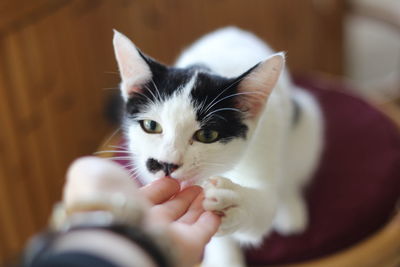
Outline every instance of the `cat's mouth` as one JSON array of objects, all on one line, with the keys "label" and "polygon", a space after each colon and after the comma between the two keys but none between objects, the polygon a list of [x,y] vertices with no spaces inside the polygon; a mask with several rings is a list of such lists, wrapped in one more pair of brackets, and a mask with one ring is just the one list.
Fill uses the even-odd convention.
[{"label": "cat's mouth", "polygon": [[[150,164],[146,164],[146,168],[148,172],[152,178],[149,180],[155,180],[165,178],[170,178],[175,180],[179,182],[181,189],[194,185],[200,180],[201,176],[196,170],[185,170],[182,168],[177,169],[171,172],[167,170],[162,169],[155,172],[149,167],[154,167],[154,166]],[[151,164],[153,162],[151,161],[150,161]]]}]

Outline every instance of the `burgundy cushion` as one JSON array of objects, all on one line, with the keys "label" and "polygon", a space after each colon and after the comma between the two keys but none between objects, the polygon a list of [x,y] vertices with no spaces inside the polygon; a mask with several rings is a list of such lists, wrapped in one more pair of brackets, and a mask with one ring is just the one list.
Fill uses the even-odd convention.
[{"label": "burgundy cushion", "polygon": [[393,213],[396,202],[400,196],[400,138],[399,133],[395,126],[389,119],[363,100],[343,92],[341,85],[317,80],[304,79],[296,81],[298,85],[308,89],[319,101],[325,117],[325,146],[320,166],[315,175],[313,182],[309,187],[306,194],[309,207],[310,221],[308,230],[300,235],[284,237],[274,233],[267,237],[260,248],[248,250],[247,255],[248,262],[254,264],[283,264],[318,258],[348,247],[367,237],[380,228],[387,222]]},{"label": "burgundy cushion", "polygon": [[[316,173],[312,183],[307,190],[306,194],[309,207],[310,221],[308,230],[302,234],[286,237],[273,233],[267,237],[261,247],[247,250],[247,259],[250,264],[280,264],[296,262],[315,258],[327,255],[348,247],[367,237],[383,226],[389,219],[393,213],[396,202],[400,196],[400,137],[396,128],[390,120],[366,102],[358,98],[343,92],[341,85],[318,80],[300,79],[295,82],[310,91],[320,102],[325,118],[325,147],[320,166]],[[127,162],[119,161],[126,166]]]}]

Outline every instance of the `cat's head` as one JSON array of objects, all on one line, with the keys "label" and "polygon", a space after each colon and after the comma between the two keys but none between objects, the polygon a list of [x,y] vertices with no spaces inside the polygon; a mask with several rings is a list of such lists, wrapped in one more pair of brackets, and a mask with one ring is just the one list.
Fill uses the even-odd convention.
[{"label": "cat's head", "polygon": [[223,173],[233,168],[244,152],[253,129],[279,76],[284,64],[284,57],[282,53],[273,55],[236,78],[226,78],[215,75],[203,67],[180,68],[168,67],[141,53],[129,39],[116,31],[114,37],[114,48],[122,80],[120,85],[122,96],[125,101],[125,130],[137,173],[145,183],[167,176],[189,183]]}]

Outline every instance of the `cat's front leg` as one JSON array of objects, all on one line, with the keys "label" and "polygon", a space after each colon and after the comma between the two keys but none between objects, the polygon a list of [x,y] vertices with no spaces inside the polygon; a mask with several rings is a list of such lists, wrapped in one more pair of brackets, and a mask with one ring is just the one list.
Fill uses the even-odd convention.
[{"label": "cat's front leg", "polygon": [[231,236],[225,236],[221,237],[213,237],[210,242],[206,245],[203,261],[200,267],[242,267],[246,266],[244,257],[243,252],[240,247],[239,243],[234,240]]},{"label": "cat's front leg", "polygon": [[204,209],[215,213],[221,215],[222,221],[217,234],[218,236],[236,233],[241,236],[240,240],[247,243],[255,243],[259,242],[264,234],[270,229],[276,206],[274,199],[273,194],[269,194],[265,188],[261,189],[248,188],[235,183],[228,179],[223,177],[215,177],[208,180],[204,186],[205,196],[203,204]]},{"label": "cat's front leg", "polygon": [[217,235],[224,235],[232,233],[239,229],[242,224],[244,219],[246,216],[246,212],[243,208],[243,194],[240,186],[223,177],[215,177],[208,180],[204,185],[205,197],[203,204],[204,209],[215,213],[221,216],[222,220],[221,226],[219,228]]}]

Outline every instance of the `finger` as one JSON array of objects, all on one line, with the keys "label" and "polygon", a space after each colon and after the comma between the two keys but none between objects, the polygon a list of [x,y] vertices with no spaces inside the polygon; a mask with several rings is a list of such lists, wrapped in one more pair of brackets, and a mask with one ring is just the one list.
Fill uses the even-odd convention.
[{"label": "finger", "polygon": [[208,243],[213,235],[217,232],[218,228],[221,223],[221,218],[213,213],[209,211],[203,213],[193,225],[191,225],[191,231],[193,234],[193,238],[197,239],[202,244],[204,245]]},{"label": "finger", "polygon": [[177,219],[183,215],[187,210],[193,201],[202,191],[201,187],[197,186],[192,186],[180,192],[174,197],[166,202],[159,205],[153,207],[150,211],[150,215],[153,220],[169,221],[173,221]]},{"label": "finger", "polygon": [[178,193],[180,189],[180,185],[179,184],[176,180],[169,178],[161,178],[141,188],[140,189],[140,193],[145,197],[152,203],[155,204],[159,204],[164,202],[168,200],[177,193]]},{"label": "finger", "polygon": [[97,194],[106,194],[121,193],[127,196],[132,197],[136,196],[138,193],[135,183],[129,178],[129,174],[119,165],[112,161],[95,157],[85,157],[75,160],[71,165],[67,173],[67,180],[65,186],[64,185],[63,199],[67,206],[71,203],[78,201],[83,198]]},{"label": "finger", "polygon": [[178,222],[187,224],[191,224],[197,221],[197,220],[204,211],[203,206],[204,194],[205,193],[201,192],[192,203],[186,212],[178,221]]}]

